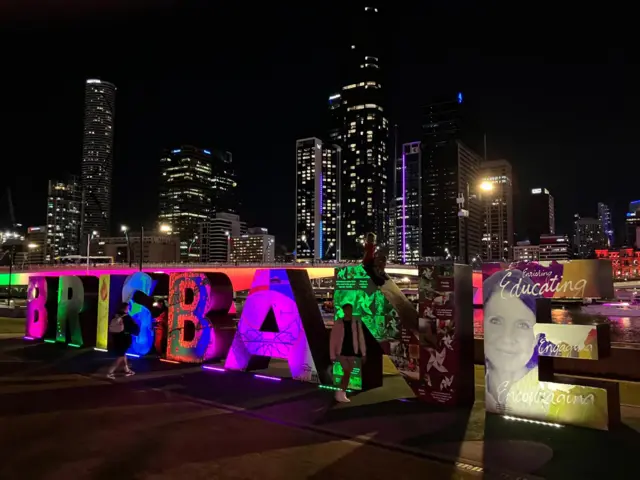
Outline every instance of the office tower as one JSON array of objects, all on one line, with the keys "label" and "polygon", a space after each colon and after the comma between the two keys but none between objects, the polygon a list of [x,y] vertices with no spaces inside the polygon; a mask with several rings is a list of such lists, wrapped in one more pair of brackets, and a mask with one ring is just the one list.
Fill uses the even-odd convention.
[{"label": "office tower", "polygon": [[541,247],[538,245],[531,245],[530,241],[519,241],[516,246],[513,247],[513,262],[540,261],[540,251]]},{"label": "office tower", "polygon": [[[427,105],[424,109],[423,140],[422,145],[422,173],[423,190],[422,208],[423,240],[422,256],[451,258],[462,262],[471,261],[473,257],[481,254],[481,210],[478,198],[478,177],[481,158],[469,145],[474,132],[464,108],[462,93]],[[464,199],[464,204],[459,204],[457,199]]]},{"label": "office tower", "polygon": [[482,260],[488,262],[511,261],[514,235],[513,204],[513,176],[511,164],[507,160],[486,161],[481,163],[479,178],[481,187],[479,191],[484,212],[483,217],[482,244]]},{"label": "office tower", "polygon": [[626,246],[630,247],[634,247],[638,248],[638,244],[637,239],[636,230],[640,225],[640,200],[630,202],[628,210],[626,214],[625,225],[625,240]]},{"label": "office tower", "polygon": [[607,239],[607,247],[611,249],[614,245],[614,233],[611,215],[611,211],[608,205],[607,205],[599,201],[598,206],[598,219],[601,223],[603,231]]},{"label": "office tower", "polygon": [[85,191],[82,232],[84,236],[96,231],[103,236],[109,235],[112,191],[113,149],[116,87],[111,83],[95,79],[88,79],[85,86],[85,104],[83,150],[81,173],[82,187]]},{"label": "office tower", "polygon": [[215,217],[201,224],[199,242],[201,246],[200,259],[201,263],[226,263],[230,261],[230,245],[232,237],[238,237],[246,233],[247,230],[245,222],[241,221],[238,215],[225,212],[216,212]]},{"label": "office tower", "polygon": [[539,253],[539,257],[540,261],[566,261],[572,259],[572,252],[571,243],[568,236],[564,235],[546,234],[542,234],[539,240],[540,244],[539,245],[540,250]]},{"label": "office tower", "polygon": [[273,235],[269,235],[266,228],[255,227],[249,229],[247,233],[238,237],[231,237],[231,261],[238,264],[265,263],[273,263],[275,260],[275,240]]},{"label": "office tower", "polygon": [[575,257],[584,259],[595,258],[595,250],[600,249],[607,248],[608,244],[608,239],[604,232],[602,220],[594,218],[581,218],[577,213],[574,217],[574,236],[573,251]]},{"label": "office tower", "polygon": [[554,199],[546,188],[533,188],[529,200],[529,210],[527,218],[527,233],[532,244],[539,244],[541,235],[555,235],[555,212]]},{"label": "office tower", "polygon": [[341,182],[342,235],[341,258],[355,259],[363,255],[362,242],[368,231],[377,234],[379,246],[388,243],[389,215],[388,175],[390,168],[388,157],[388,124],[383,104],[379,52],[377,41],[382,27],[378,23],[381,19],[379,9],[375,7],[363,7],[353,18],[353,38],[348,51],[348,65],[346,71],[346,81],[339,94],[333,94],[330,98],[330,112],[332,119],[332,126],[328,136],[342,147]]},{"label": "office tower", "polygon": [[26,238],[28,250],[27,262],[32,265],[39,264],[37,265],[45,264],[46,260],[47,240],[47,225],[35,226],[27,228],[27,234]]},{"label": "office tower", "polygon": [[402,153],[396,164],[396,172],[395,176],[396,186],[395,190],[397,195],[394,203],[395,209],[395,216],[394,253],[393,257],[395,261],[405,264],[416,264],[422,256],[422,154],[419,142],[410,142],[402,145]]},{"label": "office tower", "polygon": [[340,174],[341,148],[335,145],[325,144],[318,138],[297,139],[296,146],[296,256],[297,260],[339,260],[341,252],[340,223]]},{"label": "office tower", "polygon": [[170,226],[173,233],[179,235],[180,241],[181,262],[198,261],[200,257],[200,244],[197,240],[201,224],[213,218],[216,211],[235,213],[237,206],[236,189],[237,185],[232,167],[232,156],[230,152],[203,149],[192,146],[184,146],[167,151],[160,160],[161,169],[160,188],[159,222]]},{"label": "office tower", "polygon": [[48,187],[47,216],[47,241],[45,257],[47,262],[52,262],[58,257],[80,254],[80,246],[84,244],[81,238],[82,187],[79,178],[75,176],[69,176],[65,181],[50,180]]}]

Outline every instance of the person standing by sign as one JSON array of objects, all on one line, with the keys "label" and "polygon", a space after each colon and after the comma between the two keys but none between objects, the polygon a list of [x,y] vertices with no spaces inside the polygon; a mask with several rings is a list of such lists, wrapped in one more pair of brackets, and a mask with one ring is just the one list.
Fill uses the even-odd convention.
[{"label": "person standing by sign", "polygon": [[381,275],[378,271],[376,263],[376,258],[375,254],[376,250],[376,235],[373,233],[368,233],[364,245],[365,253],[362,262],[363,267],[369,276],[378,287],[383,286],[387,279],[385,275]]},{"label": "person standing by sign", "polygon": [[158,308],[161,312],[158,316],[154,323],[155,336],[154,343],[155,352],[160,356],[164,356],[166,352],[168,325],[168,310],[166,306],[165,301],[162,299],[158,301]]},{"label": "person standing by sign", "polygon": [[123,364],[126,376],[131,376],[136,373],[128,367],[126,353],[132,342],[132,335],[137,333],[139,330],[136,324],[129,314],[129,303],[123,303],[118,312],[111,321],[109,325],[109,331],[111,335],[111,341],[112,349],[117,357],[115,361],[109,369],[107,376],[110,379],[115,379],[115,371]]},{"label": "person standing by sign", "polygon": [[366,347],[364,337],[362,321],[353,318],[353,306],[345,303],[342,307],[344,316],[335,323],[331,331],[330,346],[330,355],[332,362],[339,361],[343,371],[343,375],[340,384],[340,390],[337,391],[335,397],[338,402],[345,403],[351,402],[346,395],[351,375],[357,358],[361,358],[361,362],[364,363],[366,355]]}]

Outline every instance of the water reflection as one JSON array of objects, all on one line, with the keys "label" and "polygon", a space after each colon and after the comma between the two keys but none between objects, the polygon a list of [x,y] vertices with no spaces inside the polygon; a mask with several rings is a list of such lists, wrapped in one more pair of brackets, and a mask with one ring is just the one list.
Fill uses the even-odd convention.
[{"label": "water reflection", "polygon": [[[640,344],[640,317],[608,317],[586,314],[577,309],[552,309],[552,322],[558,324],[571,324],[588,325],[595,324],[610,323],[611,327],[611,337],[612,342],[628,343],[636,343]],[[483,338],[483,308],[474,308],[474,333],[476,337]]]}]

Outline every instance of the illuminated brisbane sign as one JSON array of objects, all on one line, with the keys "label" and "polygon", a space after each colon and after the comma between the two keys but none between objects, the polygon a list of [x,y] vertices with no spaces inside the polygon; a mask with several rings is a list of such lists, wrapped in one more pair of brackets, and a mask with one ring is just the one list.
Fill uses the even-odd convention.
[{"label": "illuminated brisbane sign", "polygon": [[[149,353],[154,343],[154,320],[161,312],[154,307],[154,297],[167,298],[168,336],[167,359],[184,363],[201,363],[224,359],[224,369],[245,371],[267,369],[272,358],[286,361],[293,379],[330,385],[341,375],[329,358],[329,338],[306,269],[248,269],[242,275],[252,275],[238,289],[226,271],[151,273],[46,276],[33,276],[29,278],[26,330],[26,339],[106,350],[109,346],[108,324],[122,302],[129,302],[132,317],[140,328],[128,352],[137,356]],[[596,361],[608,356],[610,349],[607,326],[555,325],[550,322],[550,298],[609,295],[611,265],[575,263],[547,268],[532,263],[507,269],[499,265],[486,270],[483,288],[484,306],[485,402],[487,411],[510,417],[607,429],[619,421],[620,411],[617,384],[602,384],[554,375],[553,359],[557,357]],[[385,388],[382,378],[383,364],[392,364],[396,373],[403,376],[419,400],[451,407],[473,403],[473,358],[469,353],[473,339],[471,270],[468,266],[444,265],[420,266],[420,309],[416,312],[394,284],[376,288],[361,267],[335,268],[336,287],[335,292],[336,318],[339,322],[343,305],[349,302],[366,327],[367,361],[354,372],[352,389]],[[249,288],[249,293],[237,327],[231,312],[234,290]]]},{"label": "illuminated brisbane sign", "polygon": [[131,316],[140,328],[140,333],[136,336],[128,353],[141,356],[149,353],[154,343],[154,319],[161,312],[154,307],[153,297],[168,297],[168,335],[167,358],[177,362],[198,363],[226,357],[225,368],[239,370],[266,368],[271,358],[287,360],[293,377],[303,380],[328,383],[329,354],[328,334],[316,302],[308,272],[304,269],[257,269],[242,315],[236,329],[230,311],[233,304],[233,284],[228,275],[222,272],[178,272],[169,274],[137,272],[129,275],[69,276],[33,276],[29,278],[26,330],[26,338],[78,347],[94,347],[99,350],[108,350],[109,322],[122,302],[129,302]]}]

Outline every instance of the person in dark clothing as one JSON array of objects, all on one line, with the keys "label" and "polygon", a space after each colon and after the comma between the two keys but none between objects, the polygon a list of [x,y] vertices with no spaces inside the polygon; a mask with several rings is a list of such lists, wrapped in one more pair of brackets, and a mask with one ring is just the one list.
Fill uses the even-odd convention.
[{"label": "person in dark clothing", "polygon": [[378,287],[382,286],[386,281],[385,275],[381,275],[378,271],[375,254],[376,248],[376,235],[373,233],[368,233],[364,245],[365,253],[362,262],[364,269],[369,276]]},{"label": "person in dark clothing", "polygon": [[161,311],[154,323],[155,336],[154,343],[155,352],[160,356],[164,356],[166,352],[168,327],[168,309],[164,300],[158,300],[158,307]]},{"label": "person in dark clothing", "polygon": [[347,403],[350,401],[346,395],[351,375],[357,358],[361,358],[363,364],[366,356],[366,347],[364,338],[362,321],[353,318],[353,306],[345,303],[342,307],[344,315],[342,319],[336,322],[332,328],[330,340],[330,357],[332,361],[339,360],[343,371],[343,374],[340,385],[340,390],[336,391],[335,397],[338,402]]},{"label": "person in dark clothing", "polygon": [[124,367],[125,376],[131,376],[136,373],[128,367],[126,353],[132,343],[132,339],[131,335],[137,331],[137,325],[129,314],[129,303],[123,303],[118,312],[111,321],[109,325],[109,331],[111,335],[111,340],[110,345],[117,358],[108,371],[107,378],[111,379],[115,379],[115,372],[122,364]]}]

